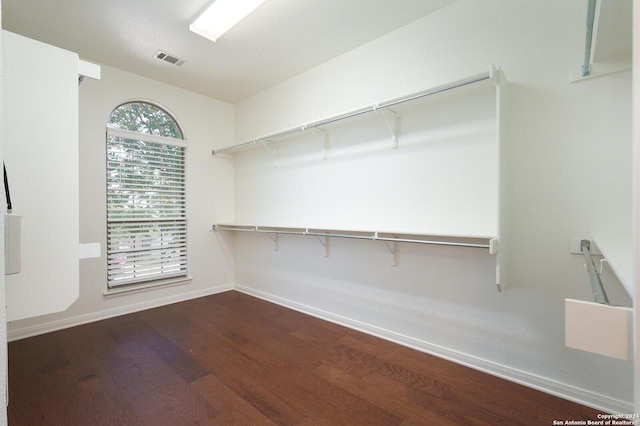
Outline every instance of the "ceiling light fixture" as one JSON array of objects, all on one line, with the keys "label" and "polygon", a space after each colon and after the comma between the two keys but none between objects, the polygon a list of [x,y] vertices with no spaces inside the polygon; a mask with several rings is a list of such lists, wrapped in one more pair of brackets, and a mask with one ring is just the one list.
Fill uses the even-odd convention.
[{"label": "ceiling light fixture", "polygon": [[262,4],[266,0],[216,0],[193,21],[189,27],[192,32],[209,39],[215,42],[220,37],[231,28]]}]

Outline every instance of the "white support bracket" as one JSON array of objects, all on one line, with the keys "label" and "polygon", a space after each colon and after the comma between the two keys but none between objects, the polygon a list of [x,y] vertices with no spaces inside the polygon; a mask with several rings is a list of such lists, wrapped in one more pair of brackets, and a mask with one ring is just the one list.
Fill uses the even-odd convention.
[{"label": "white support bracket", "polygon": [[267,234],[274,244],[274,251],[278,251],[279,249],[279,234],[274,232],[272,237],[271,233],[267,233]]},{"label": "white support bracket", "polygon": [[101,68],[99,65],[80,59],[78,61],[78,76],[79,86],[87,77],[92,79],[99,80],[101,79]]},{"label": "white support bracket", "polygon": [[392,136],[392,148],[397,150],[398,146],[398,135],[400,128],[400,116],[398,116],[396,112],[386,108],[379,110],[381,113],[390,132]]},{"label": "white support bracket", "polygon": [[600,266],[598,272],[600,274],[602,274],[604,269],[604,264],[609,262],[608,261],[606,258],[603,258],[599,260]]},{"label": "white support bracket", "polygon": [[391,244],[390,245],[388,241],[383,241],[385,245],[389,251],[391,255],[391,266],[394,267],[397,265],[397,242],[391,242]]},{"label": "white support bracket", "polygon": [[492,238],[494,239],[490,239],[489,244],[489,248],[490,254],[494,255],[498,254],[499,248],[499,240],[496,238]]},{"label": "white support bracket", "polygon": [[314,137],[316,137],[316,139],[319,139],[318,134],[319,133],[321,134],[323,138],[322,143],[323,141],[323,160],[326,160],[328,156],[329,146],[330,137],[329,132],[324,129],[317,127],[315,127],[313,133]]},{"label": "white support bracket", "polygon": [[271,154],[274,162],[274,168],[278,168],[278,153],[277,146],[273,149],[270,148],[267,143],[272,141],[266,140],[265,141],[261,141],[262,146]]},{"label": "white support bracket", "polygon": [[[330,237],[328,236],[321,237],[316,235],[316,237],[321,244],[323,245],[324,249],[324,257],[329,257],[330,239]],[[324,242],[323,240],[324,238]]]},{"label": "white support bracket", "polygon": [[[599,266],[596,270],[598,274],[602,274],[604,270],[604,264],[609,262],[608,261],[606,258],[605,258],[603,258],[599,260]],[[585,271],[588,272],[588,267],[586,263],[583,266]]]}]

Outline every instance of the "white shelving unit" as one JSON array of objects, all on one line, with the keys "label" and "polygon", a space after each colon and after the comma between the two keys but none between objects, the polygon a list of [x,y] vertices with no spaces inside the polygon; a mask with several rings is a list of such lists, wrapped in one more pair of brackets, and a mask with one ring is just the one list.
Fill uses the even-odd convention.
[{"label": "white shelving unit", "polygon": [[[384,120],[387,124],[392,135],[393,144],[393,148],[397,148],[398,131],[396,118],[398,114],[398,110],[393,110],[390,108],[398,108],[400,105],[432,96],[451,90],[467,86],[473,84],[492,81],[496,76],[497,69],[492,66],[488,72],[476,75],[423,91],[398,98],[381,102],[365,107],[350,111],[334,116],[301,125],[259,137],[234,145],[218,149],[212,149],[210,154],[215,155],[226,152],[233,151],[253,146],[260,143],[273,142],[280,138],[287,137],[302,132],[314,129],[322,129],[328,125],[357,117],[366,114],[374,113],[378,111],[382,112]],[[392,124],[387,117],[387,113],[394,117]]]},{"label": "white shelving unit", "polygon": [[[417,243],[489,249],[496,257],[498,291],[504,287],[506,275],[502,239],[506,225],[506,206],[507,185],[501,177],[501,170],[507,162],[505,105],[507,101],[507,80],[499,69],[491,66],[488,71],[419,92],[354,110],[259,137],[235,145],[211,150],[212,156],[225,158],[235,153],[236,189],[236,216],[233,223],[213,224],[214,231],[261,232],[271,235],[275,245],[279,234],[311,235],[323,240],[328,256],[328,238],[335,237],[384,241],[393,255],[394,249],[390,244]],[[394,230],[389,232],[369,229]]]},{"label": "white shelving unit", "polygon": [[299,228],[292,228],[260,226],[229,224],[216,224],[211,227],[213,231],[251,232],[268,234],[274,243],[274,249],[278,251],[279,245],[278,235],[291,235],[310,236],[318,238],[324,249],[324,256],[329,257],[330,238],[344,238],[384,242],[392,257],[391,265],[396,267],[396,243],[408,243],[486,249],[492,254],[497,254],[497,240],[491,237],[440,236],[402,233],[385,231],[346,230]]}]

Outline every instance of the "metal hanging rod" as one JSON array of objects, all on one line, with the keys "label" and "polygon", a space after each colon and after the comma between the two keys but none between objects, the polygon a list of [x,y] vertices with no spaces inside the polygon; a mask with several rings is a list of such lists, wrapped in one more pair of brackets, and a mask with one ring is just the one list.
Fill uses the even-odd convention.
[{"label": "metal hanging rod", "polygon": [[381,109],[388,108],[395,105],[411,101],[440,93],[486,80],[490,80],[494,77],[495,69],[492,65],[488,72],[476,75],[463,79],[403,97],[397,98],[358,109],[317,121],[298,126],[270,134],[260,137],[235,145],[218,149],[211,149],[211,155],[215,155],[221,153],[229,151],[236,150],[274,139],[295,134],[307,130],[316,128],[353,117]]},{"label": "metal hanging rod", "polygon": [[[470,237],[456,237],[458,236],[445,237],[441,240],[417,238],[400,238],[384,236],[392,233],[385,232],[361,231],[353,231],[353,232],[341,230],[315,230],[307,228],[291,228],[247,226],[216,224],[212,226],[212,231],[230,231],[251,232],[277,234],[304,235],[322,237],[330,237],[371,240],[375,241],[412,243],[449,246],[491,249],[491,242],[492,238]],[[419,237],[424,237],[427,235],[411,234],[401,234],[404,235],[415,235]],[[486,240],[486,243],[477,241]]]},{"label": "metal hanging rod", "polygon": [[462,247],[477,248],[481,248],[490,249],[491,247],[490,241],[484,244],[480,243],[457,242],[451,241],[426,240],[418,239],[405,239],[401,238],[381,237],[376,238],[376,240],[394,242],[414,243],[434,245],[455,246]]},{"label": "metal hanging rod", "polygon": [[609,304],[609,301],[601,280],[599,272],[595,262],[590,253],[590,240],[581,240],[580,244],[580,248],[585,258],[586,262],[585,266],[590,279],[594,300],[596,303]]},{"label": "metal hanging rod", "polygon": [[596,0],[589,0],[587,10],[586,31],[585,46],[584,59],[583,63],[581,77],[588,77],[591,73],[591,56],[593,44],[594,26],[596,10]]}]

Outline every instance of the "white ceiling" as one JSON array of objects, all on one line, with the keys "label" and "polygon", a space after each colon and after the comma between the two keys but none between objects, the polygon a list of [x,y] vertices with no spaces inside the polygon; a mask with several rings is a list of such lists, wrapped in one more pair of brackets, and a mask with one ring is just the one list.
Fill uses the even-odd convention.
[{"label": "white ceiling", "polygon": [[[215,43],[192,33],[187,29],[190,23],[212,0],[2,0],[2,25],[4,29],[79,53],[81,58],[132,72],[229,102],[234,103],[396,29],[450,4],[457,0],[268,0]],[[183,66],[177,67],[154,58],[156,50],[163,50],[186,61]]]}]

